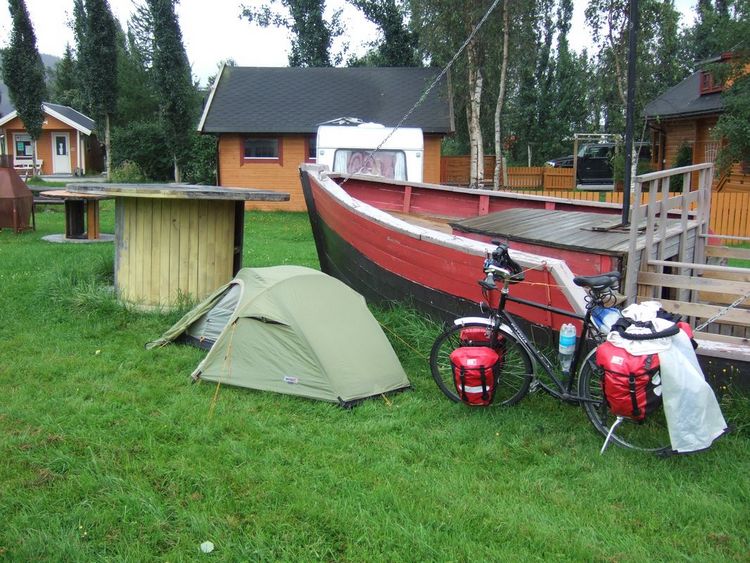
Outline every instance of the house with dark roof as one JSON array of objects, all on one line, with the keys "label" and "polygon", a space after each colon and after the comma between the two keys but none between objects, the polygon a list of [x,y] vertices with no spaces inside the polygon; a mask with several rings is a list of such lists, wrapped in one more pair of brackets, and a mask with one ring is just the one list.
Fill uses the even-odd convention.
[{"label": "house with dark roof", "polygon": [[[95,122],[90,118],[68,106],[43,102],[43,108],[45,116],[41,135],[36,142],[37,165],[41,174],[48,175],[56,174],[69,175],[76,173],[85,173],[92,160],[91,152],[99,153],[98,141],[92,139]],[[0,118],[0,134],[2,134],[2,152],[13,157],[13,166],[20,170],[32,168],[33,142],[16,110]]]},{"label": "house with dark roof", "polygon": [[[710,68],[704,66],[678,84],[670,88],[645,106],[644,111],[652,136],[652,163],[658,171],[675,167],[678,163],[678,154],[688,155],[691,164],[696,164],[715,161],[722,142],[713,137],[712,131],[724,109],[722,98],[723,84],[715,80]],[[743,173],[740,165],[735,165],[729,173],[722,176],[716,173],[714,179],[714,189],[726,191],[744,191],[750,188],[749,178]],[[703,63],[727,63],[731,58],[729,52]]]},{"label": "house with dark roof", "polygon": [[[319,125],[344,117],[382,124],[387,127],[397,126],[405,116],[403,127],[420,127],[424,134],[424,181],[438,183],[440,178],[440,150],[442,138],[455,130],[448,79],[444,76],[421,102],[417,103],[438,75],[438,70],[427,68],[272,68],[224,66],[209,95],[198,128],[201,133],[218,135],[218,185],[271,189],[291,193],[290,202],[276,208],[288,210],[305,210],[299,178],[299,164],[316,161],[316,133]],[[272,209],[276,204],[266,204],[262,209]]]}]

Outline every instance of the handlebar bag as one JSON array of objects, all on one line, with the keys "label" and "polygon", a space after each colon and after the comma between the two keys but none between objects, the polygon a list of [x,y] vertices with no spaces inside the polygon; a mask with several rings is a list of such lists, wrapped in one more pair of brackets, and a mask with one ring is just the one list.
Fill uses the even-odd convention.
[{"label": "handlebar bag", "polygon": [[458,396],[464,403],[474,406],[487,406],[492,403],[497,385],[497,367],[499,360],[499,354],[489,347],[479,346],[459,347],[450,354],[454,377],[454,382]]},{"label": "handlebar bag", "polygon": [[658,354],[634,355],[610,342],[605,342],[596,349],[596,363],[602,370],[601,383],[604,396],[610,411],[613,415],[626,417],[636,421],[643,421],[652,412],[660,406],[662,401],[661,380],[659,373],[659,359]]}]

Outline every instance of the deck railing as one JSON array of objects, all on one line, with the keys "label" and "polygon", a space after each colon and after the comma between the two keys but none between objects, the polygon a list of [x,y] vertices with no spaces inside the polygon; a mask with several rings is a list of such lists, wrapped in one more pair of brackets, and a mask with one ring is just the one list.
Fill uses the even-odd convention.
[{"label": "deck railing", "polygon": [[[633,300],[658,300],[666,310],[690,318],[696,327],[711,322],[695,335],[701,344],[703,354],[731,360],[750,360],[748,341],[750,334],[750,269],[725,266],[727,258],[750,258],[750,250],[731,248],[709,243],[710,239],[722,238],[709,233],[708,227],[711,214],[711,187],[713,168],[711,163],[697,165],[643,175],[635,178],[634,202],[631,217],[631,234],[624,291]],[[666,236],[667,216],[672,220],[679,218],[681,230],[676,258],[667,261],[667,246],[675,243]],[[669,193],[670,177],[683,178],[683,190],[678,193]],[[699,174],[698,189],[690,191],[690,172]],[[639,236],[645,236],[646,241],[644,250],[636,249]],[[640,260],[633,259],[637,252],[642,252]]]}]

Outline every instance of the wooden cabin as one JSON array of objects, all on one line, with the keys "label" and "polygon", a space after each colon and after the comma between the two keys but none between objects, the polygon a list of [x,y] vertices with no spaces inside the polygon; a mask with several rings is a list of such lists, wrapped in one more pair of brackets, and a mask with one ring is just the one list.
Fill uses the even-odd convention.
[{"label": "wooden cabin", "polygon": [[67,106],[45,102],[42,107],[45,115],[41,135],[36,142],[37,170],[33,172],[33,142],[16,110],[0,118],[0,128],[4,140],[3,153],[12,157],[13,167],[20,172],[30,172],[43,175],[58,175],[69,176],[74,174],[83,175],[90,167],[92,157],[91,153],[99,154],[98,140],[92,138],[95,122],[90,118]]},{"label": "wooden cabin", "polygon": [[[713,138],[713,129],[724,110],[722,94],[726,86],[716,80],[707,65],[716,64],[728,64],[732,57],[730,53],[725,53],[720,56],[704,62],[702,67],[646,105],[644,112],[651,132],[652,152],[652,165],[656,171],[692,164],[715,163],[722,141]],[[725,175],[716,175],[713,180],[713,191],[737,192],[750,191],[750,163],[737,163]],[[697,187],[697,179],[693,177],[693,188]],[[687,161],[679,161],[687,156]]]},{"label": "wooden cabin", "polygon": [[316,135],[318,126],[342,118],[355,118],[388,126],[419,127],[424,132],[424,182],[440,182],[440,163],[441,142],[444,136],[455,131],[447,79],[443,78],[404,122],[399,123],[437,76],[436,69],[422,68],[269,68],[224,66],[214,84],[206,104],[198,129],[201,133],[218,135],[218,185],[223,186],[238,186],[273,190],[290,193],[289,204],[251,203],[248,208],[302,211],[306,209],[299,179],[299,165],[316,161]]}]

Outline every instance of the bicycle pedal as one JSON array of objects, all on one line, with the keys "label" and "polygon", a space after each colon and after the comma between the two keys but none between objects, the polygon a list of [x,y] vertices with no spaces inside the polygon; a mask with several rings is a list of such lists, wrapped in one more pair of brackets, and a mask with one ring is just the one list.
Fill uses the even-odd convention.
[{"label": "bicycle pedal", "polygon": [[533,378],[530,384],[529,389],[529,393],[536,393],[540,388],[541,390],[541,385],[538,379],[537,378]]}]

